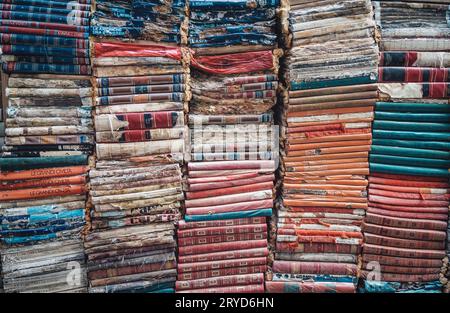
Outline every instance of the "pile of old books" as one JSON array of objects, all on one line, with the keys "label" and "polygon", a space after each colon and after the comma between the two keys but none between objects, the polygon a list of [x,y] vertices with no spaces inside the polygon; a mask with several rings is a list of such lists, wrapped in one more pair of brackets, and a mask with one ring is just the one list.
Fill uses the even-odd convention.
[{"label": "pile of old books", "polygon": [[95,100],[96,108],[95,125],[97,145],[96,154],[97,160],[96,167],[90,173],[90,196],[92,204],[90,233],[85,237],[85,247],[88,258],[88,275],[90,282],[90,292],[148,292],[173,291],[176,278],[175,237],[175,223],[179,218],[179,210],[184,197],[181,186],[181,169],[177,162],[183,161],[184,137],[184,101],[187,96],[186,78],[181,59],[181,49],[160,46],[119,43],[95,43],[94,73],[96,77]]},{"label": "pile of old books", "polygon": [[85,223],[86,178],[88,169],[86,165],[63,166],[63,163],[71,164],[70,161],[50,164],[40,158],[30,158],[26,160],[19,158],[0,159],[2,168],[0,190],[1,199],[0,206],[0,254],[2,262],[2,274],[5,292],[85,292],[87,283],[83,248],[81,240],[81,232]]},{"label": "pile of old books", "polygon": [[90,18],[91,0],[59,1],[24,1],[4,0],[0,5],[0,45],[2,54],[3,70],[9,73],[41,73],[80,74],[85,75],[90,74],[89,24]]},{"label": "pile of old books", "polygon": [[382,33],[379,75],[380,100],[392,102],[377,102],[376,107],[373,135],[373,144],[370,159],[371,176],[369,180],[369,209],[364,225],[365,244],[363,251],[363,275],[366,279],[364,286],[366,292],[440,292],[442,285],[446,283],[445,274],[446,239],[448,223],[449,189],[450,111],[448,107],[449,90],[448,69],[450,62],[448,50],[450,34],[446,18],[448,14],[448,4],[396,1],[374,1],[376,21]]},{"label": "pile of old books", "polygon": [[13,74],[8,79],[6,93],[8,103],[5,118],[5,143],[0,161],[3,170],[15,170],[21,168],[26,169],[63,166],[84,165],[88,163],[88,156],[93,146],[93,124],[91,115],[92,105],[92,90],[89,77],[79,76],[39,75]]},{"label": "pile of old books", "polygon": [[5,135],[4,130],[5,129],[4,122],[2,121],[0,121],[0,151],[2,151],[2,147],[3,148]]},{"label": "pile of old books", "polygon": [[440,280],[441,268],[443,264],[442,259],[447,255],[445,250],[447,227],[449,198],[449,186],[448,179],[432,177],[389,174],[372,172],[369,181],[369,207],[363,228],[365,240],[363,255],[362,275],[365,279],[365,292],[402,292],[407,291],[440,292],[442,286]]},{"label": "pile of old books", "polygon": [[[372,151],[370,157],[371,176],[369,180],[369,207],[364,226],[365,241],[363,259],[364,277],[367,277],[366,287],[369,291],[386,288],[398,292],[411,289],[437,290],[441,288],[439,280],[445,254],[446,236],[450,195],[448,181],[450,162],[450,122],[450,110],[446,104],[434,103],[410,103],[380,102],[376,104]],[[380,276],[370,276],[374,261],[380,265]],[[427,282],[427,284],[418,284],[418,282]]]},{"label": "pile of old books", "polygon": [[[2,80],[0,78],[0,151],[4,150],[3,149],[4,141],[4,130],[3,111],[3,102],[4,100],[2,96],[3,92],[2,84]],[[1,269],[2,265],[1,264],[1,255],[0,258],[0,293],[2,293],[4,292],[3,287],[3,279],[1,275]]]},{"label": "pile of old books", "polygon": [[274,196],[273,185],[278,144],[275,139],[279,135],[273,127],[273,114],[271,110],[276,101],[277,79],[277,52],[269,51],[239,53],[213,56],[194,56],[192,60],[194,71],[192,77],[192,90],[193,98],[190,104],[189,126],[191,135],[186,186],[185,219],[179,223],[178,238],[179,254],[177,292],[264,292],[264,274],[267,270],[268,254],[268,231],[266,217],[271,216]]},{"label": "pile of old books", "polygon": [[94,2],[96,7],[93,16],[91,27],[92,34],[97,37],[112,38],[122,40],[138,39],[150,42],[175,43],[173,44],[185,43],[187,39],[185,34],[187,30],[187,23],[185,14],[186,6],[186,0],[165,1],[151,0],[131,0],[127,1],[117,0],[110,1],[98,0]]},{"label": "pile of old books", "polygon": [[290,48],[287,53],[286,64],[286,80],[290,83],[292,90],[342,85],[351,85],[365,83],[376,82],[377,74],[376,70],[378,62],[378,49],[374,39],[375,23],[373,19],[373,11],[369,0],[324,1],[320,3],[316,1],[290,0],[290,12],[289,17],[291,33]]},{"label": "pile of old books", "polygon": [[[362,244],[361,222],[367,207],[366,180],[365,176],[369,174],[368,153],[370,149],[371,137],[372,104],[376,101],[376,85],[363,86],[373,97],[365,100],[366,106],[351,108],[301,111],[302,105],[288,104],[285,154],[283,158],[283,168],[284,174],[282,190],[283,201],[278,213],[277,228],[277,252],[273,268],[274,274],[273,281],[266,284],[275,291],[283,291],[316,292],[348,292],[353,290],[357,271],[357,258]],[[333,88],[336,92],[332,97],[338,101],[340,97],[352,96],[352,93],[339,93],[339,91],[356,89],[356,95],[361,85],[313,90],[292,91],[288,94],[307,95],[300,98],[290,98],[290,102],[297,100],[320,107],[320,102],[315,103],[315,99],[324,97]],[[289,281],[284,284],[274,280]],[[336,282],[335,286],[327,283],[331,281]],[[294,112],[299,107],[300,111]]]},{"label": "pile of old books", "polygon": [[[91,151],[94,143],[92,117],[92,89],[89,77],[75,76],[12,74],[9,79],[6,94],[8,101],[6,115],[4,156],[52,156],[56,158],[61,157],[64,165],[73,164],[66,160],[73,158],[77,163],[79,159],[85,160],[87,152]],[[55,164],[51,158],[47,158],[49,166]],[[28,159],[32,163],[34,159]],[[23,162],[27,162],[26,158]]]},{"label": "pile of old books", "polygon": [[189,26],[189,44],[195,51],[201,54],[220,54],[259,50],[266,50],[275,48],[277,44],[276,26],[277,8],[280,4],[280,0],[259,0],[249,1],[241,0],[233,1],[215,0],[209,1],[195,0],[189,2],[190,15]]},{"label": "pile of old books", "polygon": [[450,28],[447,22],[447,17],[450,13],[447,3],[425,3],[418,0],[417,3],[407,2],[375,1],[374,4],[378,27],[382,29],[381,46],[382,50],[379,70],[380,74],[380,89],[386,97],[394,100],[399,99],[441,99],[444,104],[450,96],[450,82],[448,72],[450,65]]},{"label": "pile of old books", "polygon": [[369,173],[368,154],[371,142],[371,122],[373,118],[373,107],[378,97],[377,86],[370,83],[376,81],[378,52],[374,37],[374,24],[370,0],[351,0],[347,1],[326,1],[319,3],[312,1],[290,1],[291,40],[283,75],[287,90],[283,98],[283,126],[281,136],[283,146],[281,171],[282,177],[282,198],[276,220],[276,251],[272,279],[266,282],[267,292],[355,292],[358,272],[358,258],[362,245],[361,225],[367,206],[366,177]]},{"label": "pile of old books", "polygon": [[[269,117],[272,108],[276,102],[278,83],[277,77],[279,50],[267,50],[263,51],[227,54],[212,56],[194,56],[191,61],[193,66],[192,75],[192,99],[190,103],[190,110],[191,114],[190,123],[202,125],[214,124],[218,125],[235,124],[255,124],[255,118],[245,118],[246,115],[267,115],[258,119],[263,123],[273,123],[273,118]],[[203,119],[197,117],[202,115],[208,117]],[[196,149],[195,142],[191,148]],[[242,121],[237,121],[240,116]]]},{"label": "pile of old books", "polygon": [[86,291],[86,278],[81,233],[85,218],[86,180],[89,157],[93,142],[93,128],[91,114],[91,97],[92,89],[89,79],[81,76],[31,76],[24,74],[13,74],[7,82],[6,94],[8,103],[5,124],[5,145],[0,159],[1,177],[0,229],[3,247],[0,253],[2,260],[5,292],[41,292]]},{"label": "pile of old books", "polygon": [[[387,1],[372,1],[375,13],[376,21],[381,31],[381,48],[385,51],[448,51],[450,48],[450,37],[448,21],[449,7],[450,1],[446,0],[441,0],[431,1],[427,0]],[[428,58],[421,58],[417,60],[421,62]]]},{"label": "pile of old books", "polygon": [[449,217],[447,232],[447,245],[446,252],[447,256],[444,260],[443,269],[444,277],[443,279],[444,289],[443,288],[444,293],[450,293],[450,219]]},{"label": "pile of old books", "polygon": [[[1,78],[0,81],[0,151],[4,150],[3,149],[5,132],[4,134],[4,131],[5,127],[3,109],[4,105],[3,104],[4,99],[3,94],[3,88]],[[5,105],[6,107],[6,102]]]},{"label": "pile of old books", "polygon": [[370,158],[370,164],[371,172],[376,172],[398,174],[449,177],[449,172],[450,160],[450,109],[447,104],[433,103],[397,102],[376,102],[375,115],[373,126],[373,141]]},{"label": "pile of old books", "polygon": [[188,166],[188,173],[186,199],[186,212],[185,219],[179,223],[178,237],[179,255],[177,292],[264,292],[264,274],[267,269],[267,258],[269,253],[267,245],[267,226],[266,217],[272,214],[273,198],[274,161],[256,161],[247,161],[190,162]]}]

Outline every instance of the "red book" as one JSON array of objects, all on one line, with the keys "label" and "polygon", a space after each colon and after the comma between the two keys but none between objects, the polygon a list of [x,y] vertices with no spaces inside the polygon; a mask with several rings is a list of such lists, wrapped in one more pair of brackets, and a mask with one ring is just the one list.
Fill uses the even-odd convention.
[{"label": "red book", "polygon": [[287,211],[292,212],[307,213],[311,212],[312,213],[333,213],[350,214],[354,214],[355,210],[357,213],[357,210],[350,208],[336,208],[328,207],[330,208],[322,207],[293,207],[291,205]]},{"label": "red book", "polygon": [[342,231],[322,230],[305,230],[285,228],[278,228],[277,233],[283,235],[297,235],[299,238],[305,236],[322,236],[350,238],[362,238],[362,234],[359,232]]},{"label": "red book", "polygon": [[[440,266],[436,268],[420,267],[403,267],[399,266],[381,265],[380,268],[382,273],[402,274],[406,274],[410,275],[413,274],[418,275],[439,274],[440,272]],[[364,264],[362,268],[366,269],[367,264]],[[374,268],[369,268],[368,271],[372,270]]]},{"label": "red book", "polygon": [[364,234],[366,244],[369,244],[381,246],[386,246],[403,248],[412,249],[437,250],[441,250],[445,249],[445,241],[430,241],[416,240],[396,238],[389,237],[383,236],[367,233]]},{"label": "red book", "polygon": [[404,206],[423,207],[429,206],[433,207],[437,207],[448,206],[449,201],[445,200],[430,200],[412,199],[408,199],[392,197],[386,196],[374,195],[369,188],[369,194],[368,198],[370,202],[374,202],[383,204],[394,205]]},{"label": "red book", "polygon": [[447,178],[439,177],[424,176],[408,175],[391,174],[379,173],[372,173],[370,177],[375,177],[395,180],[396,181],[392,184],[395,185],[405,185],[409,184],[413,182],[419,183],[438,182],[444,183],[447,186],[449,186],[448,180]]},{"label": "red book", "polygon": [[186,222],[185,220],[181,220],[178,224],[179,230],[199,228],[208,227],[234,226],[240,225],[255,224],[261,224],[266,223],[266,217],[255,217],[253,218],[243,218],[237,219],[217,220],[212,221],[190,222]]},{"label": "red book", "polygon": [[392,227],[417,229],[440,230],[444,231],[447,230],[447,222],[441,221],[426,220],[416,219],[411,219],[386,216],[379,215],[372,213],[368,212],[365,218],[365,222],[372,224],[374,224]]},{"label": "red book", "polygon": [[237,241],[225,242],[209,244],[189,246],[179,246],[178,251],[179,256],[192,255],[220,252],[225,251],[242,250],[258,248],[266,248],[268,244],[266,239],[256,240]]},{"label": "red book", "polygon": [[248,233],[258,233],[267,232],[267,224],[257,224],[253,225],[241,225],[233,226],[211,227],[194,229],[186,230],[178,230],[178,238],[183,238],[204,236],[227,235],[241,234]]},{"label": "red book", "polygon": [[229,293],[233,294],[238,293],[264,293],[265,289],[264,290],[264,285],[263,283],[255,285],[235,286],[218,287],[214,288],[204,288],[200,289],[188,290],[177,291],[177,292],[182,293]]},{"label": "red book", "polygon": [[363,253],[366,254],[371,254],[392,256],[396,257],[415,258],[438,259],[442,260],[446,255],[444,250],[429,250],[407,249],[403,248],[391,247],[379,246],[365,243]]},{"label": "red book", "polygon": [[178,262],[180,263],[209,262],[221,260],[239,259],[243,258],[262,257],[267,257],[270,251],[266,248],[260,248],[243,250],[227,251],[218,252],[201,254],[188,256],[179,256]]},{"label": "red book", "polygon": [[256,233],[247,233],[243,234],[225,235],[207,236],[187,238],[178,238],[178,244],[180,247],[194,245],[215,244],[213,243],[226,242],[240,241],[253,240],[259,240],[267,238],[267,232],[260,232]]},{"label": "red book", "polygon": [[294,244],[283,242],[276,242],[276,248],[277,252],[305,253],[331,253],[354,254],[359,254],[361,251],[361,246],[359,245],[340,244],[328,243],[313,243],[315,242],[307,243],[298,243]]},{"label": "red book", "polygon": [[396,212],[408,212],[429,213],[433,213],[448,214],[448,206],[443,206],[433,207],[429,206],[423,207],[417,207],[398,205],[394,205],[378,203],[369,201],[369,206],[375,208],[376,208],[393,211]]},{"label": "red book", "polygon": [[226,268],[245,267],[267,264],[267,257],[259,257],[257,258],[236,259],[228,260],[223,260],[212,262],[185,263],[178,264],[178,273],[194,272],[201,271],[212,271]]},{"label": "red book", "polygon": [[202,279],[186,281],[176,281],[176,289],[177,291],[197,289],[214,288],[231,286],[260,284],[264,283],[264,273],[258,273],[256,274],[239,275],[231,276],[227,276],[211,278]]},{"label": "red book", "polygon": [[179,273],[178,276],[178,280],[192,280],[208,278],[224,276],[235,275],[239,275],[259,273],[265,273],[267,269],[267,265],[258,265],[256,266],[241,267],[233,268],[226,268],[214,270],[202,271],[195,272]]},{"label": "red book", "polygon": [[389,210],[386,210],[377,208],[369,207],[367,212],[372,213],[378,215],[389,217],[397,217],[407,219],[422,219],[440,221],[447,221],[448,219],[448,215],[446,214],[425,213],[415,212],[401,212]]},{"label": "red book", "polygon": [[[363,254],[363,262],[368,263],[374,261],[379,262],[381,265],[386,266],[412,267],[427,268],[436,268],[440,269],[442,266],[442,260],[436,259],[407,258],[394,257],[388,256],[379,255]],[[389,273],[390,271],[385,270]]]},{"label": "red book", "polygon": [[362,228],[364,232],[380,235],[384,235],[390,237],[398,238],[419,240],[440,241],[446,241],[446,231],[440,231],[417,229],[410,229],[384,226],[376,225],[365,222],[364,223]]},{"label": "red book", "polygon": [[392,191],[381,189],[376,188],[372,185],[370,185],[369,190],[369,194],[373,195],[377,195],[387,197],[403,199],[422,200],[437,200],[450,201],[450,194],[446,193],[442,194],[424,193],[418,192],[404,192]]},{"label": "red book", "polygon": [[163,112],[153,112],[135,113],[131,113],[115,114],[115,117],[119,120],[128,122],[128,126],[124,127],[118,130],[130,130],[149,129],[168,128],[172,128],[178,125],[179,115],[184,113],[176,112],[165,111]]}]

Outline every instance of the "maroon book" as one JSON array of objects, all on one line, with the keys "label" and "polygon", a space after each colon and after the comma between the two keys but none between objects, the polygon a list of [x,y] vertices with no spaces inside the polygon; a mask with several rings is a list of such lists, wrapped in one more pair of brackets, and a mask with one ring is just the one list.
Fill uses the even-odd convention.
[{"label": "maroon book", "polygon": [[264,283],[259,283],[261,284],[253,285],[249,285],[241,286],[239,285],[235,286],[217,287],[188,290],[177,291],[177,292],[182,293],[229,293],[233,294],[238,293],[263,293],[265,292]]},{"label": "maroon book", "polygon": [[211,227],[195,229],[183,230],[178,230],[178,238],[184,238],[202,236],[227,235],[239,234],[248,233],[252,233],[267,232],[267,224],[257,224],[253,225],[243,225],[231,226]]},{"label": "maroon book", "polygon": [[231,268],[227,268],[204,271],[192,272],[182,273],[178,273],[178,280],[192,280],[223,276],[234,275],[252,274],[257,273],[265,273],[267,269],[267,265],[257,265],[255,266],[239,267]]},{"label": "maroon book", "polygon": [[196,255],[184,256],[179,256],[178,261],[182,263],[207,262],[235,259],[258,257],[267,257],[269,253],[268,248],[264,247],[266,248],[261,248],[242,250],[226,251],[211,253],[200,254]]},{"label": "maroon book", "polygon": [[225,242],[209,244],[198,245],[190,246],[179,246],[178,252],[179,256],[194,255],[219,252],[226,251],[241,250],[259,248],[264,248],[268,246],[267,240],[264,239],[260,240],[235,241]]},{"label": "maroon book", "polygon": [[398,238],[419,240],[440,241],[446,241],[446,231],[439,231],[419,229],[412,229],[392,227],[376,225],[365,222],[364,223],[362,228],[364,233],[370,233],[380,235],[384,235],[390,237]]},{"label": "maroon book", "polygon": [[235,259],[227,260],[223,260],[212,262],[183,263],[178,264],[177,268],[179,273],[193,272],[202,271],[212,271],[226,268],[245,267],[251,266],[262,265],[267,264],[267,257],[258,257],[256,258]]},{"label": "maroon book", "polygon": [[445,256],[445,250],[429,250],[409,249],[393,247],[380,246],[364,243],[363,253],[368,254],[384,255],[398,257],[415,258],[438,259],[442,260]]},{"label": "maroon book", "polygon": [[374,235],[376,234],[365,233],[364,235],[366,244],[370,244],[374,245],[396,247],[401,248],[412,249],[435,250],[441,250],[445,249],[445,241],[428,241],[405,239],[388,237],[384,236]]},{"label": "maroon book", "polygon": [[419,229],[428,230],[440,230],[445,231],[447,228],[447,222],[439,221],[427,220],[423,220],[407,218],[403,218],[387,216],[378,215],[373,213],[368,212],[365,218],[366,223],[388,226],[392,227],[405,228]]},{"label": "maroon book", "polygon": [[201,279],[196,280],[176,281],[176,289],[177,291],[197,289],[214,288],[231,286],[244,285],[249,285],[260,284],[264,283],[264,273],[258,273],[257,274],[253,274],[239,275],[218,277]]},{"label": "maroon book", "polygon": [[406,258],[387,256],[381,255],[363,254],[363,262],[368,263],[374,261],[378,262],[382,265],[392,266],[409,267],[422,267],[437,268],[441,268],[442,264],[442,260],[436,259],[432,259],[410,258]]},{"label": "maroon book", "polygon": [[447,221],[449,215],[442,213],[443,214],[433,213],[411,212],[404,212],[400,211],[386,210],[378,208],[369,207],[367,211],[369,213],[370,213],[387,217],[395,217],[407,219],[421,219],[439,221]]},{"label": "maroon book", "polygon": [[196,222],[187,222],[184,220],[179,221],[179,230],[199,228],[208,227],[235,226],[239,225],[256,224],[261,224],[266,223],[266,217],[256,217],[252,218],[229,219],[225,220],[206,221]]},{"label": "maroon book", "polygon": [[224,235],[206,236],[186,238],[178,238],[178,243],[179,247],[194,245],[198,245],[211,244],[222,242],[242,241],[251,240],[259,240],[267,238],[267,232],[259,232],[257,233],[234,234],[228,235]]},{"label": "maroon book", "polygon": [[322,243],[298,243],[294,245],[291,243],[281,242],[277,242],[276,247],[278,252],[304,253],[332,253],[355,254],[359,254],[361,250],[361,246],[359,245],[338,244]]}]

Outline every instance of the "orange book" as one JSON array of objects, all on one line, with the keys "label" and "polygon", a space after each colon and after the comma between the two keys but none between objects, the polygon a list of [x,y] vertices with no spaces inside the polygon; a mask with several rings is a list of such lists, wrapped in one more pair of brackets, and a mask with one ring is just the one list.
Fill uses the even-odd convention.
[{"label": "orange book", "polygon": [[361,113],[372,112],[374,108],[370,106],[366,106],[364,107],[341,108],[331,109],[317,110],[307,111],[295,112],[291,112],[287,114],[287,117],[303,117],[310,116],[329,115],[338,114],[357,113]]},{"label": "orange book", "polygon": [[335,184],[331,185],[323,184],[299,184],[289,183],[285,183],[284,182],[283,187],[284,190],[288,190],[292,189],[293,190],[297,189],[312,190],[346,190],[363,191],[366,189],[365,186],[355,186],[343,185]]},{"label": "orange book", "polygon": [[36,199],[52,197],[57,196],[62,196],[82,194],[87,191],[85,185],[62,185],[64,186],[48,187],[42,188],[24,189],[8,191],[0,191],[0,201],[16,200],[29,199]]},{"label": "orange book", "polygon": [[70,167],[62,167],[52,168],[36,169],[20,171],[4,172],[0,173],[0,181],[9,181],[18,180],[46,178],[71,176],[80,175],[88,172],[90,166],[72,166]]},{"label": "orange book", "polygon": [[294,151],[288,150],[287,153],[288,156],[312,156],[316,155],[335,154],[353,152],[367,152],[371,150],[371,148],[370,144],[368,145],[345,146],[334,147],[319,149],[302,150],[298,151],[296,150]]},{"label": "orange book", "polygon": [[361,133],[354,133],[334,135],[325,134],[320,136],[311,136],[307,133],[302,133],[306,135],[305,137],[299,136],[296,134],[291,134],[287,139],[289,144],[297,144],[322,142],[343,141],[367,140],[372,140],[372,134],[370,133],[370,129],[361,129]]},{"label": "orange book", "polygon": [[300,177],[305,178],[311,176],[316,176],[320,177],[320,176],[324,177],[338,175],[346,175],[344,174],[353,175],[369,175],[369,168],[367,167],[365,168],[350,168],[331,170],[320,170],[316,171],[300,172],[286,172],[285,175],[287,177]]},{"label": "orange book", "polygon": [[314,184],[326,186],[331,185],[340,185],[351,188],[352,187],[365,187],[365,189],[368,185],[368,182],[367,182],[362,175],[360,179],[342,179],[328,180],[324,177],[310,178],[312,179],[299,178],[293,177],[289,178],[289,177],[284,179],[284,184],[296,184],[301,183]]},{"label": "orange book", "polygon": [[375,183],[371,183],[370,186],[372,188],[386,190],[398,192],[410,193],[429,194],[448,194],[450,193],[450,189],[444,188],[430,188],[412,187],[396,186],[380,184]]},{"label": "orange book", "polygon": [[292,157],[290,156],[282,158],[284,162],[295,162],[314,161],[318,161],[322,162],[324,161],[339,160],[353,158],[363,158],[367,159],[369,154],[368,151],[364,151],[360,152],[340,153],[333,154],[319,155],[300,156]]},{"label": "orange book", "polygon": [[285,167],[290,167],[311,166],[326,165],[333,164],[337,164],[354,163],[367,162],[368,158],[363,157],[365,158],[359,158],[339,159],[324,160],[310,161],[286,162],[284,162]]},{"label": "orange book", "polygon": [[286,168],[286,172],[302,172],[323,171],[328,171],[342,169],[364,168],[369,167],[369,163],[367,160],[364,162],[356,162],[336,164],[327,164],[311,166],[287,166]]},{"label": "orange book", "polygon": [[359,140],[355,141],[351,140],[352,141],[342,141],[320,142],[313,143],[299,144],[288,144],[288,150],[290,151],[307,150],[323,148],[337,147],[341,147],[358,146],[371,145],[371,141],[369,140]]}]

